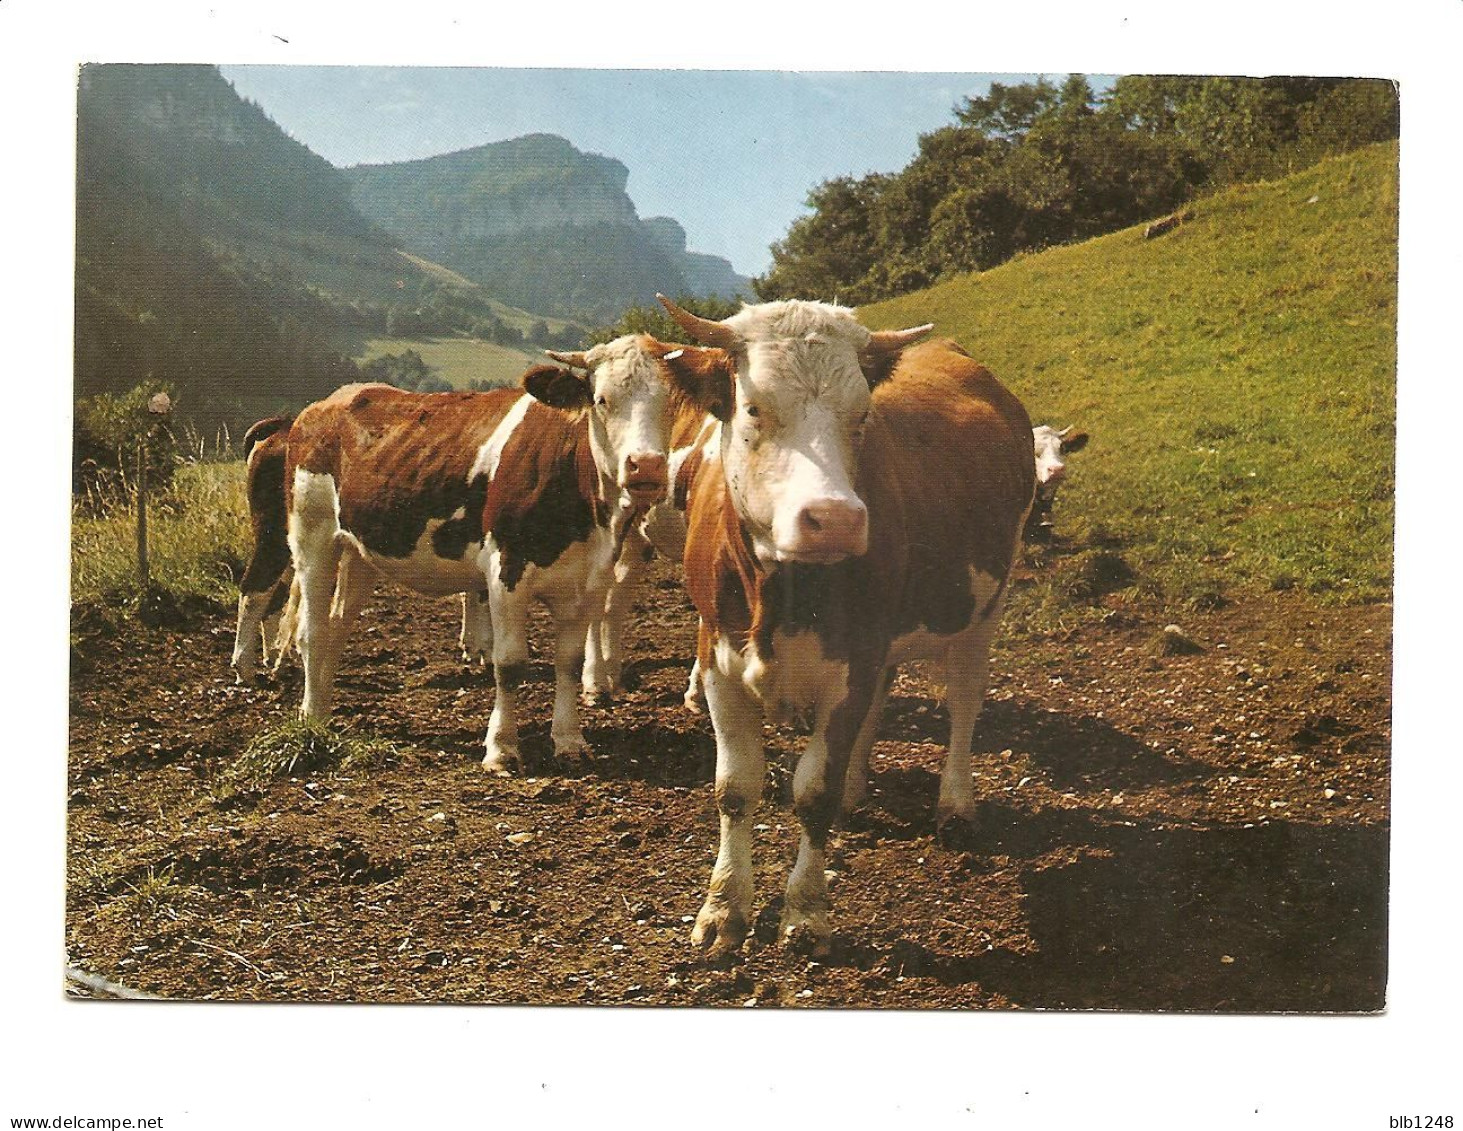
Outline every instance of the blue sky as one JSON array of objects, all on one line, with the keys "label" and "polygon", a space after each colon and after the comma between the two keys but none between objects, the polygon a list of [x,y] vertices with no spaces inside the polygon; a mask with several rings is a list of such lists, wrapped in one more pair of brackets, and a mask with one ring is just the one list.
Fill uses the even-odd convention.
[{"label": "blue sky", "polygon": [[831,72],[454,68],[226,66],[221,70],[241,94],[257,102],[292,136],[338,166],[415,159],[536,132],[561,134],[582,150],[614,156],[631,170],[627,189],[641,216],[672,215],[687,228],[690,249],[725,256],[744,274],[761,274],[770,264],[768,245],[783,236],[814,185],[833,176],[901,169],[915,153],[919,135],[953,121],[953,108],[967,96],[985,93],[991,81],[1017,82],[1033,76],[902,72]]}]

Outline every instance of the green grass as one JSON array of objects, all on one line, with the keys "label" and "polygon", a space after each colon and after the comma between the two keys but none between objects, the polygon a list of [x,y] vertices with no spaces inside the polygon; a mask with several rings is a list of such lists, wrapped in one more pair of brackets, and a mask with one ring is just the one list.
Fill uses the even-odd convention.
[{"label": "green grass", "polygon": [[[1394,142],[1335,158],[1285,180],[1239,187],[1193,204],[1194,219],[1159,239],[1144,241],[1141,227],[1027,257],[862,310],[869,324],[880,328],[934,321],[938,333],[956,339],[1021,397],[1035,423],[1075,424],[1092,434],[1091,446],[1074,458],[1054,515],[1061,534],[1081,547],[1104,547],[1119,554],[1138,574],[1128,597],[1201,607],[1230,594],[1292,588],[1344,603],[1387,600],[1391,591],[1395,448],[1397,148]],[[1049,582],[1036,599],[1069,608],[1082,604],[1053,591]]]},{"label": "green grass", "polygon": [[[148,496],[148,537],[150,576],[155,594],[162,593],[177,603],[220,602],[231,606],[238,598],[235,578],[252,551],[242,460],[216,463],[189,463],[178,468],[169,487]],[[72,509],[71,599],[74,606],[135,610],[141,598],[137,576],[136,501],[129,495],[104,500],[82,499]]]},{"label": "green grass", "polygon": [[341,733],[320,720],[293,717],[256,735],[224,776],[222,784],[224,792],[265,788],[273,780],[294,775],[326,773],[334,771],[368,771],[381,767],[396,757],[397,749],[386,740]]},{"label": "green grass", "polygon": [[477,380],[503,386],[516,385],[527,369],[546,360],[541,350],[531,347],[517,349],[473,338],[444,338],[412,339],[379,337],[366,340],[364,352],[355,359],[363,363],[388,354],[400,354],[409,349],[417,351],[425,362],[456,388],[466,388],[470,381]]}]

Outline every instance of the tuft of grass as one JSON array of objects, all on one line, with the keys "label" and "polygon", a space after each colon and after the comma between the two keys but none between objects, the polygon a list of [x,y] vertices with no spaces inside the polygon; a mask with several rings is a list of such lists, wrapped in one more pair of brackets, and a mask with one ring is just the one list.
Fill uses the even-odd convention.
[{"label": "tuft of grass", "polygon": [[105,914],[119,916],[140,922],[156,919],[162,916],[177,920],[185,914],[184,907],[194,892],[190,885],[178,881],[175,877],[173,864],[169,864],[161,868],[150,866],[136,882],[126,882],[126,891],[105,906]]},{"label": "tuft of grass", "polygon": [[321,720],[294,717],[256,735],[224,776],[225,793],[264,789],[272,780],[296,775],[376,769],[395,759],[398,752],[395,746],[384,739],[349,735],[337,731]]},{"label": "tuft of grass", "polygon": [[[1332,603],[1387,601],[1391,595],[1395,449],[1398,148],[1390,142],[1334,158],[1289,178],[1234,188],[1194,203],[1194,220],[1159,240],[1144,241],[1140,226],[1075,245],[1059,247],[863,309],[864,320],[875,329],[935,322],[936,333],[956,339],[1022,398],[1035,424],[1076,425],[1093,438],[1074,459],[1054,516],[1058,538],[1080,551],[1117,543],[1138,578],[1135,587],[1108,598],[1201,608],[1220,596],[1290,588]],[[1027,609],[1046,600],[1039,588],[1012,603]]]}]

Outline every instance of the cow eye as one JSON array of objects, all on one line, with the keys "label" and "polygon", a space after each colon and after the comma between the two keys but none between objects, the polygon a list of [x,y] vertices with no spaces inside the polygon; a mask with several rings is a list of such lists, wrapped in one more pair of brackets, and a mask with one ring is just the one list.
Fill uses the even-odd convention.
[{"label": "cow eye", "polygon": [[607,398],[602,395],[597,397],[595,402],[597,407],[603,408],[607,408]]},{"label": "cow eye", "polygon": [[752,418],[758,418],[760,415],[760,410],[755,404],[747,404],[745,407],[746,414]]}]

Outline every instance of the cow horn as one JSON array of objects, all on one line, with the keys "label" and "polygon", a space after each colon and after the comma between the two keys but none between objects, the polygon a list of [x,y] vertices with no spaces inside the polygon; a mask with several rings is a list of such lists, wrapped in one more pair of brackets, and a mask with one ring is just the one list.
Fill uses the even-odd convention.
[{"label": "cow horn", "polygon": [[1074,426],[1070,425],[1057,431],[1056,434],[1059,438],[1063,438],[1071,431]]},{"label": "cow horn", "polygon": [[681,308],[664,295],[658,293],[656,297],[674,321],[694,339],[702,344],[727,349],[733,348],[737,343],[738,339],[735,331],[722,322],[701,318]]},{"label": "cow horn", "polygon": [[586,355],[583,351],[567,352],[544,350],[545,354],[555,360],[570,367],[588,370],[590,367],[586,359]]},{"label": "cow horn", "polygon": [[934,326],[930,323],[908,329],[892,331],[876,331],[871,333],[867,349],[871,352],[880,354],[892,352],[913,343],[933,330]]}]

